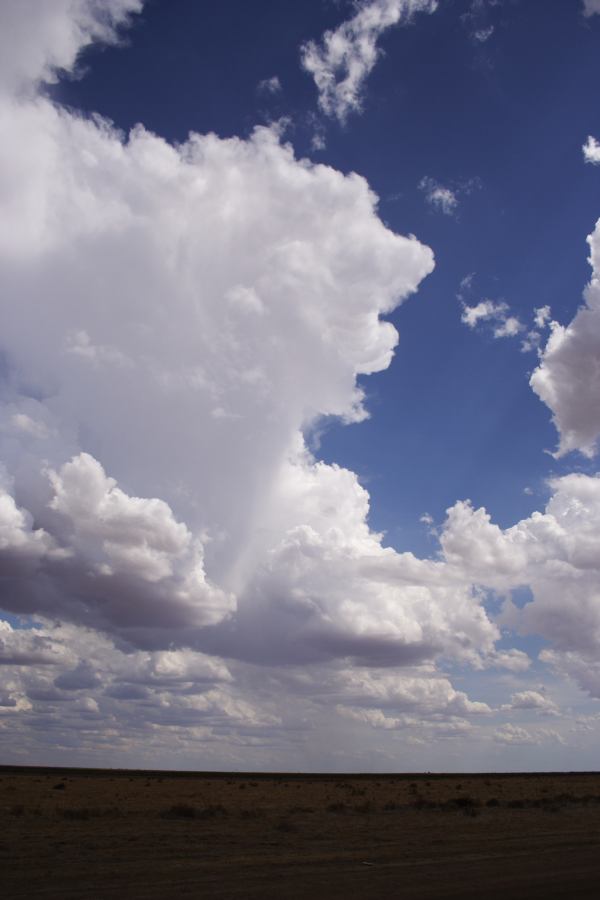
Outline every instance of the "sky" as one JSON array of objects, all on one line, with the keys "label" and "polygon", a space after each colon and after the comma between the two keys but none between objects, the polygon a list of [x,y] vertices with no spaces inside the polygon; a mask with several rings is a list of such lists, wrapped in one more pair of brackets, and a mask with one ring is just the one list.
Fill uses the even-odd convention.
[{"label": "sky", "polygon": [[233,770],[322,771],[596,770],[600,732],[600,162],[600,2],[596,0],[230,0],[0,0],[0,636],[0,761],[6,763]]}]

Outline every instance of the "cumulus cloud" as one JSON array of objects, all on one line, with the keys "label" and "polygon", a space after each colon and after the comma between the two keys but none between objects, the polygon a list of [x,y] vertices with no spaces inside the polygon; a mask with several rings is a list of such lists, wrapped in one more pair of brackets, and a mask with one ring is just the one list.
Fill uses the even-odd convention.
[{"label": "cumulus cloud", "polygon": [[513,337],[520,333],[524,328],[518,317],[511,315],[508,304],[502,301],[496,302],[488,299],[484,299],[471,307],[463,302],[463,311],[461,317],[462,322],[472,329],[484,322],[492,324],[493,338],[500,338]]},{"label": "cumulus cloud", "polygon": [[417,12],[433,13],[437,7],[437,0],[361,0],[354,16],[333,30],[326,31],[319,42],[309,41],[302,47],[301,56],[302,66],[314,79],[319,95],[319,106],[325,114],[344,122],[350,113],[360,111],[362,107],[362,96],[365,80],[375,65],[380,54],[377,43],[384,31],[397,24],[409,24]]},{"label": "cumulus cloud", "polygon": [[547,714],[554,715],[558,715],[558,709],[555,703],[549,698],[538,691],[532,690],[524,690],[516,693],[512,695],[510,703],[504,706],[503,709],[510,710],[535,710]]},{"label": "cumulus cloud", "polygon": [[494,734],[494,740],[499,743],[511,745],[516,744],[535,744],[537,742],[533,734],[528,730],[518,726],[513,725],[509,723],[502,727],[497,729]]},{"label": "cumulus cloud", "polygon": [[600,144],[591,134],[582,148],[585,163],[600,164]]},{"label": "cumulus cloud", "polygon": [[591,675],[586,682],[582,677],[586,660],[597,660],[600,647],[600,614],[596,600],[600,575],[598,561],[600,557],[600,477],[574,473],[553,480],[550,485],[553,492],[543,512],[537,512],[504,530],[494,524],[485,509],[474,510],[468,502],[457,503],[450,509],[441,537],[443,552],[448,565],[462,571],[463,577],[504,594],[525,584],[531,589],[532,599],[520,608],[507,599],[500,622],[523,632],[542,636],[552,644],[551,656],[541,656],[547,662],[567,664],[582,687],[597,696],[600,685]]},{"label": "cumulus cloud", "polygon": [[468,582],[449,576],[444,565],[385,548],[367,525],[369,497],[352,472],[316,461],[304,446],[302,432],[326,414],[357,422],[367,414],[355,378],[389,366],[397,339],[395,328],[380,318],[414,290],[433,266],[432,252],[414,239],[392,234],[377,217],[376,200],[363,179],[297,159],[276,128],[258,130],[247,140],[195,135],[178,148],[138,127],[126,139],[104,121],[76,116],[39,96],[3,100],[0,110],[11,136],[2,146],[2,221],[12,223],[0,233],[0,263],[4,280],[2,348],[6,359],[0,441],[6,476],[2,496],[2,571],[13,580],[4,604],[13,612],[51,615],[103,630],[130,645],[155,650],[184,646],[262,664],[351,658],[361,663],[410,665],[443,653],[474,665],[493,658],[498,633]]},{"label": "cumulus cloud", "polygon": [[133,14],[141,12],[143,0],[106,0],[101,4],[85,0],[45,0],[41,4],[35,0],[6,0],[2,3],[0,42],[0,84],[13,88],[22,88],[40,81],[55,81],[60,72],[74,69],[80,51],[94,42],[113,43],[118,40],[119,28],[128,24]]},{"label": "cumulus cloud", "polygon": [[584,292],[584,303],[568,326],[552,322],[550,336],[541,354],[540,363],[530,378],[531,388],[551,410],[553,420],[559,433],[559,443],[556,455],[560,457],[571,451],[577,450],[590,458],[596,453],[596,444],[600,431],[600,311],[600,220],[588,239],[592,277]]}]

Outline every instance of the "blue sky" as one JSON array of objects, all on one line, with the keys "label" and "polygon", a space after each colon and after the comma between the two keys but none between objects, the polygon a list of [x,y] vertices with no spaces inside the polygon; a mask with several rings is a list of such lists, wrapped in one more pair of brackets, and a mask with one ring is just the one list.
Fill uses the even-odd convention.
[{"label": "blue sky", "polygon": [[[89,0],[20,3],[10,1],[0,13],[6,43],[0,112],[12,136],[0,162],[6,232],[0,235],[4,290],[0,438],[0,593],[4,681],[0,741],[6,760],[230,768],[397,769],[590,768],[600,722],[599,485],[595,442],[600,434],[600,169],[599,8],[595,0],[370,0],[209,4],[182,0],[112,0],[103,19]],[[76,738],[83,721],[90,737]]]}]

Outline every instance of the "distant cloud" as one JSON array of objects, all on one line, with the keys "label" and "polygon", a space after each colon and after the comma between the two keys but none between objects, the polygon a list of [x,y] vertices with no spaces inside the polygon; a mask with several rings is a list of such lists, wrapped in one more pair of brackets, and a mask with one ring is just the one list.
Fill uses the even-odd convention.
[{"label": "distant cloud", "polygon": [[432,206],[446,215],[453,215],[458,205],[458,198],[456,192],[440,184],[433,179],[425,176],[419,184],[419,188],[425,192],[427,202]]},{"label": "distant cloud", "polygon": [[460,20],[465,28],[472,43],[479,46],[485,44],[492,36],[495,30],[495,26],[489,23],[489,9],[499,5],[498,0],[472,0],[469,10],[460,16]]},{"label": "distant cloud", "polygon": [[424,176],[418,184],[419,189],[424,192],[427,203],[434,209],[449,217],[457,214],[458,208],[463,197],[467,196],[482,186],[481,179],[475,177],[458,181],[450,185],[446,185],[429,176]]},{"label": "distant cloud", "polygon": [[510,723],[494,731],[493,739],[499,743],[512,745],[515,744],[533,744],[537,743],[533,735],[527,730],[521,727],[510,724]]},{"label": "distant cloud", "polygon": [[265,79],[259,82],[257,88],[260,93],[273,95],[281,92],[282,86],[279,77],[275,75],[270,78]]},{"label": "distant cloud", "polygon": [[600,0],[583,0],[583,13],[585,17],[589,17],[596,14],[600,14]]},{"label": "distant cloud", "polygon": [[472,32],[472,36],[474,40],[478,43],[484,43],[491,37],[494,32],[494,26],[489,26],[486,28],[478,29]]},{"label": "distant cloud", "polygon": [[585,163],[600,164],[600,144],[591,134],[582,148]]},{"label": "distant cloud", "polygon": [[380,55],[377,44],[384,31],[397,24],[409,24],[417,12],[432,13],[437,9],[437,0],[361,0],[355,15],[333,30],[326,31],[320,42],[308,41],[301,49],[301,60],[303,68],[313,77],[318,90],[320,108],[327,116],[334,117],[343,123],[351,112],[359,112],[362,107],[362,96],[364,84]]},{"label": "distant cloud", "polygon": [[502,707],[507,710],[534,710],[551,715],[558,715],[559,711],[557,705],[551,700],[543,694],[535,690],[525,690],[512,695],[510,703]]}]

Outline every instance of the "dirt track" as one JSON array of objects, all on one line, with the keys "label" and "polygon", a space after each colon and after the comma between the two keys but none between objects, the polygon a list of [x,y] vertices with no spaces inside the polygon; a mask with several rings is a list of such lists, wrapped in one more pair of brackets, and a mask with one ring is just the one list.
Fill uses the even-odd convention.
[{"label": "dirt track", "polygon": [[145,773],[0,768],[0,895],[4,898],[214,898],[509,898],[600,898],[600,774],[443,776],[437,775],[329,776]]}]

